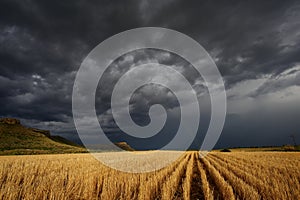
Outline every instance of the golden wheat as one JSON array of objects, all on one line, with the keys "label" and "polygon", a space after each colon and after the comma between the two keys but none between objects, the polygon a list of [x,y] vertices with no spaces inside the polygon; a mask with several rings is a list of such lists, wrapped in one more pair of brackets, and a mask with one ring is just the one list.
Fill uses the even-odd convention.
[{"label": "golden wheat", "polygon": [[[0,156],[0,199],[105,199],[142,199],[146,200],[157,199],[254,199],[300,199],[300,154],[295,152],[291,153],[285,152],[243,152],[221,153],[214,152],[203,158],[200,157],[198,152],[187,152],[170,165],[162,169],[146,173],[125,173],[110,168],[102,164],[89,154],[53,155],[21,156]],[[159,152],[149,163],[158,163],[171,154]]]}]

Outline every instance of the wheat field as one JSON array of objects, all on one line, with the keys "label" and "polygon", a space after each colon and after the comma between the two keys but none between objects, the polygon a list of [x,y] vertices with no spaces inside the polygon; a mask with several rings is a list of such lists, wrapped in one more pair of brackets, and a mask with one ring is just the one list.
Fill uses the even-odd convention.
[{"label": "wheat field", "polygon": [[[125,173],[106,167],[89,154],[10,156],[0,156],[0,199],[106,199],[143,199],[147,200],[156,199],[276,199],[300,199],[300,153],[292,152],[235,152],[227,153],[213,152],[202,158],[198,152],[187,152],[170,165],[157,171],[146,173]],[[155,159],[160,160],[158,155]]]}]

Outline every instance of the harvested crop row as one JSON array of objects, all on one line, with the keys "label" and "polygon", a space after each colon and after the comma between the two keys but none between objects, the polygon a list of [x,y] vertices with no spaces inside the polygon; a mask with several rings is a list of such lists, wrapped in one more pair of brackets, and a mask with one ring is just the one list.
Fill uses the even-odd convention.
[{"label": "harvested crop row", "polygon": [[191,159],[191,155],[188,155],[187,159],[180,163],[180,164],[166,180],[163,184],[161,194],[161,199],[166,199],[166,200],[170,199],[174,199],[180,197],[179,194],[180,196],[182,192],[178,192],[178,190],[183,180],[182,180],[186,170],[188,164]]},{"label": "harvested crop row", "polygon": [[191,185],[193,177],[194,158],[195,154],[193,153],[191,153],[190,156],[191,156],[186,169],[186,173],[184,181],[182,186],[183,188],[183,198],[186,200],[192,199],[191,198]]},{"label": "harvested crop row", "polygon": [[240,178],[235,175],[235,174],[228,170],[227,165],[228,164],[221,164],[217,162],[209,157],[207,157],[208,161],[217,169],[224,178],[226,180],[232,185],[236,194],[238,195],[239,199],[252,199],[254,200],[261,199],[261,198],[257,190],[248,184]]},{"label": "harvested crop row", "polygon": [[[233,164],[235,163],[231,163],[228,161],[222,161],[221,159],[217,161],[219,162],[219,163],[224,165],[227,164],[226,167],[226,168],[238,177],[245,181],[248,184],[252,186],[258,190],[260,195],[264,198],[268,198],[269,196],[269,192],[268,194],[269,189],[268,187],[263,180],[258,179],[257,177],[245,170],[236,165]],[[213,157],[211,157],[214,159],[217,159]]]},{"label": "harvested crop row", "polygon": [[[193,167],[192,168],[190,173],[187,172],[187,177],[189,173],[190,179],[190,186],[188,199],[204,199],[205,196],[203,192],[203,185],[205,181],[207,182],[207,180],[203,171],[202,173],[199,168],[199,156],[198,152],[193,152],[193,156],[192,165],[189,165]],[[204,179],[201,177],[205,177]],[[209,188],[208,184],[208,182],[207,185]]]},{"label": "harvested crop row", "polygon": [[[221,175],[214,167],[206,158],[200,158],[201,164],[202,162],[205,168],[209,173],[209,175],[212,179],[222,199],[226,199],[230,200],[231,199],[235,199],[235,196],[232,188],[225,180]],[[219,197],[215,197],[213,198],[217,198]]]},{"label": "harvested crop row", "polygon": [[[232,157],[228,158],[220,155],[212,154],[210,156],[214,156],[219,159],[243,169],[249,172],[254,175],[258,178],[265,181],[268,186],[273,189],[282,190],[283,193],[286,193],[283,191],[288,191],[292,188],[295,190],[295,188],[298,192],[300,188],[300,184],[294,184],[300,182],[300,173],[297,166],[291,168],[290,163],[284,163],[284,161],[278,161],[277,167],[269,166],[269,162],[264,160],[256,159],[255,161],[248,159],[249,160],[243,159],[242,161],[238,161]],[[290,187],[292,184],[294,187]],[[265,178],[268,177],[268,179]]]},{"label": "harvested crop row", "polygon": [[140,184],[139,192],[138,195],[138,199],[157,199],[161,194],[161,186],[172,173],[183,163],[187,162],[188,156],[188,154],[184,154],[184,155],[172,164],[156,172],[150,173],[145,174],[140,177],[141,178],[140,182],[144,184]]},{"label": "harvested crop row", "polygon": [[[224,165],[227,164],[227,169],[231,171],[250,185],[257,188],[257,189],[264,198],[270,198],[275,196],[281,199],[298,199],[299,197],[299,184],[297,184],[299,175],[296,174],[292,175],[287,172],[284,173],[271,170],[267,170],[264,168],[255,165],[249,166],[247,164],[241,165],[243,164],[238,164],[233,161],[229,159],[218,157],[214,157],[210,155],[211,158]],[[255,161],[259,164],[259,159]]]},{"label": "harvested crop row", "polygon": [[203,193],[204,199],[209,200],[213,200],[214,198],[213,190],[212,185],[210,185],[206,172],[202,164],[198,161],[197,164],[198,169],[199,169],[201,180],[201,188]]},{"label": "harvested crop row", "polygon": [[[254,156],[251,154],[259,154],[261,153],[244,154],[246,153],[236,154],[220,154],[212,153],[211,156],[215,156],[221,158],[219,159],[225,158],[240,164],[240,165],[244,167],[246,165],[251,167],[251,166],[255,165],[268,170],[285,170],[292,171],[297,170],[300,165],[300,163],[297,163],[297,161],[287,162],[286,163],[286,159],[283,159],[277,158],[276,162],[274,159],[269,159],[268,154],[265,154],[265,156],[260,155],[262,156],[256,157],[258,156]],[[268,165],[264,164],[268,162]]]}]

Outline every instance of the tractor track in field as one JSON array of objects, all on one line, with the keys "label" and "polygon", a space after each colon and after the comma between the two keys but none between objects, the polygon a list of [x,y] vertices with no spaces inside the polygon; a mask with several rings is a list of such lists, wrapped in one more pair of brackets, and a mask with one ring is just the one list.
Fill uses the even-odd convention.
[{"label": "tractor track in field", "polygon": [[191,185],[190,196],[191,200],[197,200],[204,199],[204,196],[202,188],[202,183],[200,171],[198,167],[198,163],[197,163],[199,159],[199,155],[197,153],[194,157],[193,164],[193,171]]},{"label": "tractor track in field", "polygon": [[204,171],[206,175],[210,190],[213,192],[213,199],[221,199],[221,196],[219,191],[217,187],[216,186],[215,182],[211,176],[209,171],[208,171],[207,167],[204,162],[204,159],[206,158],[199,158],[198,161],[199,161],[201,166],[203,166]]}]

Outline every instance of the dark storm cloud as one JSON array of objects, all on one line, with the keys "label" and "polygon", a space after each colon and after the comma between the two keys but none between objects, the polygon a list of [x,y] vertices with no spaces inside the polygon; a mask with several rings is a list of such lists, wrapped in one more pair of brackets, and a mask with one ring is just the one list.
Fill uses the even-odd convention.
[{"label": "dark storm cloud", "polygon": [[[94,47],[107,38],[122,31],[143,26],[157,26],[169,28],[180,31],[190,36],[199,42],[210,54],[215,61],[224,79],[228,91],[247,80],[267,79],[262,84],[241,98],[255,98],[299,85],[299,80],[300,44],[300,4],[296,1],[194,1],[170,0],[153,2],[149,0],[135,1],[58,1],[28,0],[24,1],[10,0],[0,1],[0,100],[2,105],[0,109],[0,116],[20,117],[27,123],[35,126],[48,128],[57,133],[68,133],[68,137],[75,132],[72,119],[71,100],[74,79],[81,62]],[[173,57],[169,58],[163,57],[159,58],[159,54],[143,52],[135,55],[131,61],[127,63],[127,67],[115,71],[115,77],[105,77],[102,82],[106,84],[97,99],[98,107],[101,113],[106,113],[109,103],[112,83],[133,63],[137,63],[142,60],[153,59],[162,64],[178,66],[187,66],[179,58]],[[194,71],[183,68],[178,68],[189,80],[199,92],[205,90],[201,84],[196,84],[198,75]],[[224,133],[232,132],[236,123],[247,126],[247,120],[237,121],[229,120]],[[115,131],[110,115],[104,115],[102,120],[106,123],[106,128]],[[146,93],[137,93],[132,102],[142,103]],[[173,100],[162,95],[159,99],[169,105],[173,105]],[[144,111],[140,104],[136,104],[137,112]],[[126,60],[124,60],[122,66],[126,66]],[[234,92],[231,96],[240,96]],[[265,123],[272,123],[271,120]]]},{"label": "dark storm cloud", "polygon": [[137,10],[135,4],[127,7],[125,2],[113,3],[109,1],[95,1],[91,2],[83,1],[71,1],[67,2],[55,1],[1,1],[0,6],[0,25],[1,29],[0,38],[1,43],[0,58],[6,69],[0,72],[7,77],[17,73],[22,74],[36,72],[46,74],[50,72],[57,72],[57,73],[76,70],[84,57],[90,50],[103,40],[112,35],[129,28],[133,28],[139,25],[136,15]]},{"label": "dark storm cloud", "polygon": [[[99,82],[96,95],[96,108],[100,125],[104,130],[113,140],[117,141],[121,140],[124,133],[121,134],[113,117],[111,111],[111,104],[110,106],[112,92],[118,80],[129,70],[139,66],[139,65],[149,63],[158,63],[171,66],[180,71],[195,88],[197,94],[202,96],[203,99],[207,93],[207,88],[200,82],[196,84],[196,81],[203,81],[197,71],[186,61],[173,53],[160,50],[150,49],[143,49],[127,53],[114,61],[105,71]],[[131,97],[129,101],[130,115],[135,123],[141,126],[148,125],[151,121],[148,113],[151,106],[157,104],[161,105],[167,110],[168,118],[173,118],[167,121],[165,131],[174,130],[179,123],[178,114],[180,117],[180,113],[176,109],[179,105],[178,101],[172,91],[164,86],[155,84],[150,84],[137,89]],[[168,78],[168,74],[164,74],[159,71],[154,71],[155,78],[159,77],[166,80],[171,78],[174,83],[179,88],[180,81],[177,80],[176,77]],[[131,143],[133,146],[141,148],[145,144],[140,142],[133,141],[132,138]],[[153,74],[142,73],[143,78],[153,77]],[[126,99],[128,94],[124,93],[121,100]],[[160,139],[155,142],[158,144],[164,140]],[[202,110],[205,110],[204,105],[201,104]],[[118,137],[116,137],[116,133],[120,133]],[[206,107],[210,104],[206,102]],[[114,136],[110,136],[112,132]],[[171,128],[167,126],[173,126]]]},{"label": "dark storm cloud", "polygon": [[[71,98],[70,100],[75,73],[83,59],[91,49],[106,38],[130,27],[132,28],[138,25],[134,14],[137,10],[134,4],[126,7],[126,4],[119,2],[116,6],[109,1],[105,2],[95,1],[96,2],[76,1],[64,2],[34,1],[1,1],[0,6],[0,64],[1,68],[0,72],[1,80],[1,102],[7,106],[1,108],[0,115],[4,116],[8,115],[26,118],[33,118],[43,120],[63,120],[62,115],[71,116]],[[19,104],[13,97],[24,95],[30,96],[30,102]],[[34,85],[35,80],[31,77],[35,74],[43,77],[43,81]],[[126,15],[130,13],[133,15]]]},{"label": "dark storm cloud", "polygon": [[[228,88],[242,80],[256,78],[267,73],[279,73],[299,61],[300,48],[298,44],[300,39],[299,34],[293,38],[294,28],[299,32],[299,6],[296,1],[225,1],[221,2],[207,1],[194,1],[187,3],[183,1],[172,1],[167,6],[162,6],[159,10],[145,9],[146,14],[148,11],[149,19],[147,25],[158,25],[175,29],[188,34],[197,40],[216,58],[216,62],[225,80]],[[290,38],[294,41],[287,41],[286,38]]]}]

